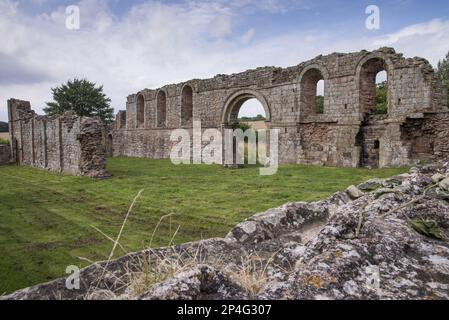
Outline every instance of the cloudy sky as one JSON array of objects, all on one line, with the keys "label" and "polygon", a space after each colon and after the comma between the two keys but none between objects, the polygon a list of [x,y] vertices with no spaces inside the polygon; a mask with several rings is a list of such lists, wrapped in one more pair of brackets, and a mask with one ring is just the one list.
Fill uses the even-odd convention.
[{"label": "cloudy sky", "polygon": [[[449,0],[393,0],[388,1],[372,0],[200,0],[196,1],[108,0],[0,0],[0,120],[7,120],[6,100],[11,97],[29,100],[39,113],[47,101],[51,101],[51,88],[74,77],[84,78],[104,85],[105,92],[112,98],[112,105],[117,110],[124,109],[126,95],[144,88],[153,88],[194,78],[207,78],[219,73],[233,73],[260,66],[270,65],[283,67],[297,64],[320,54],[374,49],[383,46],[392,46],[407,56],[423,56],[435,65],[449,51]],[[380,8],[380,30],[370,30],[365,27],[366,7],[373,4]],[[66,29],[66,7],[74,4],[80,8],[80,30]]]}]

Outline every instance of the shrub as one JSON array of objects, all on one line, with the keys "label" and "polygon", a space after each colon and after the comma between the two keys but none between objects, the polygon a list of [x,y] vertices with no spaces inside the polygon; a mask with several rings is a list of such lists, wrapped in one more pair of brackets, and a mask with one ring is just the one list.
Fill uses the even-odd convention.
[{"label": "shrub", "polygon": [[248,124],[244,122],[236,122],[232,124],[232,128],[233,130],[240,129],[244,132],[252,127]]},{"label": "shrub", "polygon": [[387,83],[385,80],[384,82],[377,84],[376,89],[375,101],[375,105],[373,109],[373,113],[379,115],[386,114],[388,113],[387,98]]},{"label": "shrub", "polygon": [[321,114],[324,113],[324,97],[320,95],[318,96],[316,96],[316,112],[317,114]]}]

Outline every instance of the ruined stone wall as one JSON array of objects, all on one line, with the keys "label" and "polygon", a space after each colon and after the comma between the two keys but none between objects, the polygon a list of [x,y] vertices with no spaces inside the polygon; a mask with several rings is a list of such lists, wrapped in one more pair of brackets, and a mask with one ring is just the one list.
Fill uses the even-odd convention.
[{"label": "ruined stone wall", "polygon": [[10,145],[0,145],[0,165],[9,164],[11,161],[11,150]]},{"label": "ruined stone wall", "polygon": [[76,175],[84,175],[99,178],[108,176],[106,169],[104,137],[104,125],[100,119],[83,117],[78,117],[74,113],[68,112],[61,116],[48,117],[38,115],[31,109],[30,102],[10,99],[8,103],[9,122],[12,145],[12,160],[20,165],[26,165],[39,168]]},{"label": "ruined stone wall", "polygon": [[[412,164],[416,159],[409,158],[411,145],[401,137],[401,126],[410,118],[425,118],[432,114],[448,112],[445,88],[437,79],[430,64],[423,58],[405,58],[390,48],[383,48],[372,52],[364,51],[346,54],[338,53],[318,57],[289,68],[265,67],[230,75],[218,75],[211,79],[200,80],[196,79],[178,84],[168,85],[156,90],[145,89],[128,97],[126,111],[119,112],[113,135],[114,155],[160,158],[168,158],[171,146],[169,139],[170,131],[177,128],[191,128],[192,120],[200,120],[203,128],[227,128],[236,119],[241,105],[248,99],[257,98],[265,108],[268,128],[280,129],[279,162],[286,163],[322,164],[340,166],[360,166],[364,156],[368,158],[378,157],[366,166],[392,166]],[[377,123],[375,128],[365,121],[372,112],[375,85],[374,76],[383,69],[388,73],[388,113],[382,123]],[[314,110],[314,99],[316,81],[324,79],[324,112],[319,113]],[[365,132],[366,139],[357,140],[361,130]],[[322,128],[314,130],[309,128]]]},{"label": "ruined stone wall", "polygon": [[401,128],[402,139],[409,145],[409,155],[410,159],[425,159],[431,161],[431,160],[444,158],[449,156],[449,147],[448,143],[449,131],[449,114],[447,113],[432,114],[425,118],[415,119],[408,119]]}]

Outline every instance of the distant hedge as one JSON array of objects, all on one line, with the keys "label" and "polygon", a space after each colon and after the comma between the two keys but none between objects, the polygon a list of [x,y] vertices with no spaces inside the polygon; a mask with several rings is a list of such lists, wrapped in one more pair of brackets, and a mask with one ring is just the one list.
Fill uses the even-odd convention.
[{"label": "distant hedge", "polygon": [[9,130],[9,128],[8,123],[4,122],[0,122],[0,132],[8,132]]}]

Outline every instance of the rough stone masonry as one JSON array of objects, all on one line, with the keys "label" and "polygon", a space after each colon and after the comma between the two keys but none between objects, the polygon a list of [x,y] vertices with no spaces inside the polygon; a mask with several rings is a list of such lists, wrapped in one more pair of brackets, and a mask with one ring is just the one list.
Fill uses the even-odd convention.
[{"label": "rough stone masonry", "polygon": [[[436,160],[449,156],[449,110],[447,104],[447,90],[437,78],[431,65],[423,58],[405,58],[391,48],[382,48],[372,52],[364,51],[346,54],[338,53],[318,57],[295,66],[286,68],[265,67],[230,75],[218,75],[211,79],[201,80],[195,79],[183,83],[168,85],[156,90],[145,89],[128,97],[126,111],[120,111],[117,116],[114,129],[109,137],[111,145],[110,153],[116,156],[130,156],[156,158],[168,158],[171,150],[170,134],[173,129],[184,128],[191,130],[193,120],[200,120],[204,130],[210,128],[222,129],[229,128],[237,120],[239,109],[247,99],[255,98],[264,106],[267,128],[280,129],[279,158],[280,163],[293,163],[353,167],[381,167],[410,165],[422,160]],[[384,115],[374,115],[373,110],[375,99],[375,77],[379,71],[386,71],[388,80],[388,112]],[[324,80],[324,110],[321,114],[316,108],[316,85],[319,80]]]},{"label": "rough stone masonry", "polygon": [[9,127],[11,146],[11,157],[13,162],[20,165],[26,165],[58,172],[76,175],[83,175],[95,178],[104,178],[110,176],[106,169],[105,141],[106,131],[106,125],[98,118],[79,117],[70,111],[61,116],[40,116],[31,110],[30,102],[13,99],[8,100]]}]

